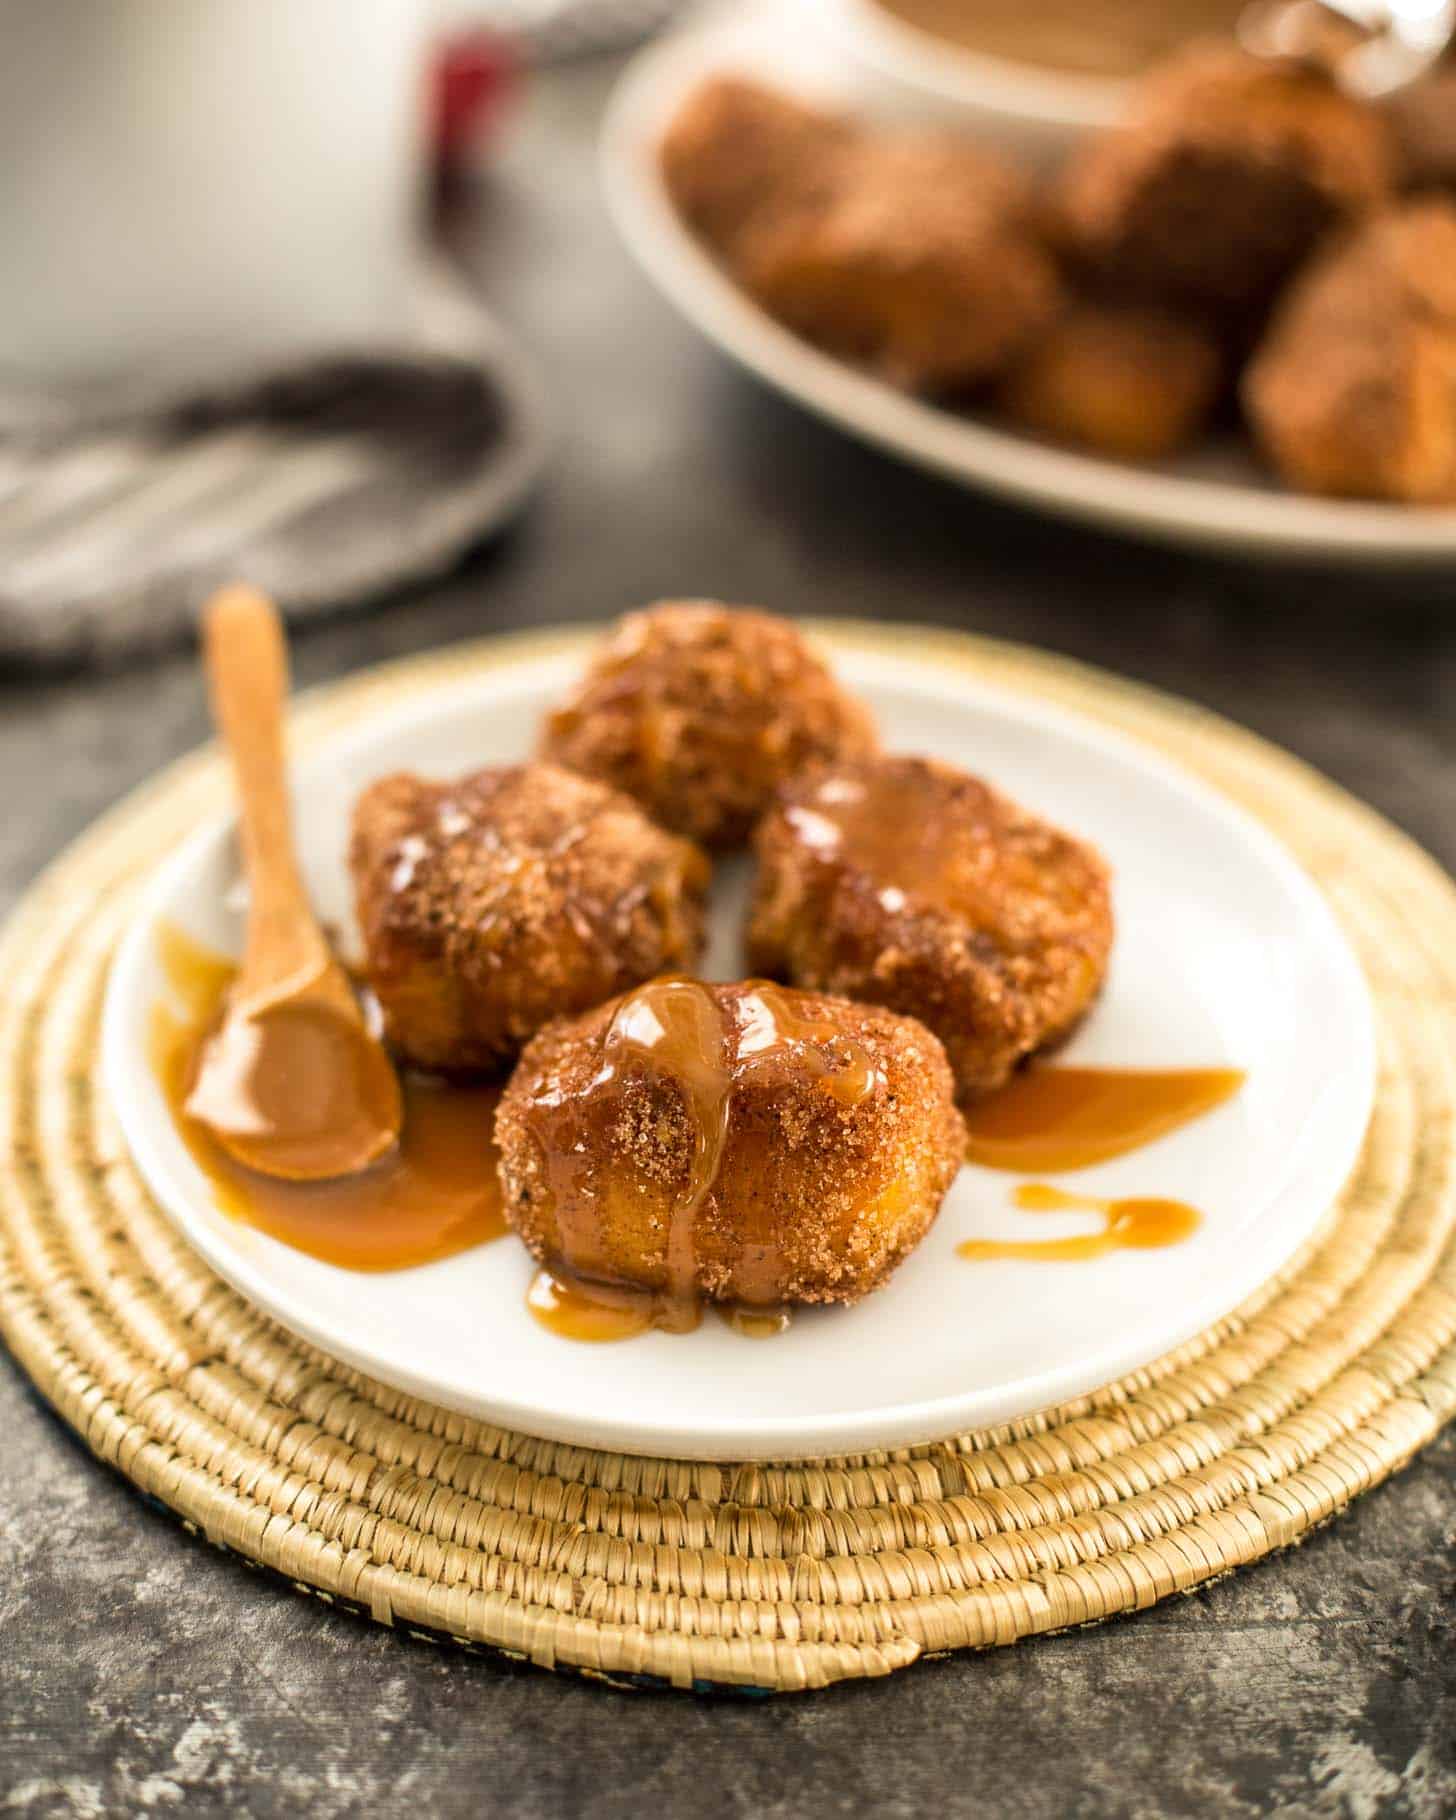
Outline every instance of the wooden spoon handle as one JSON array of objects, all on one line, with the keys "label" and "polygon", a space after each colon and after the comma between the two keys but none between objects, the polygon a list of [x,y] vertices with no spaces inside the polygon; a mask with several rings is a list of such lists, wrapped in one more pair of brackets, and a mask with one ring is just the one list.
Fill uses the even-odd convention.
[{"label": "wooden spoon handle", "polygon": [[280,618],[273,603],[256,589],[234,584],[215,593],[204,612],[204,647],[212,712],[231,756],[238,782],[243,860],[251,891],[248,933],[239,994],[243,996],[328,965],[328,952],[309,905],[294,856],[283,737],[284,712],[289,686],[287,650]]}]

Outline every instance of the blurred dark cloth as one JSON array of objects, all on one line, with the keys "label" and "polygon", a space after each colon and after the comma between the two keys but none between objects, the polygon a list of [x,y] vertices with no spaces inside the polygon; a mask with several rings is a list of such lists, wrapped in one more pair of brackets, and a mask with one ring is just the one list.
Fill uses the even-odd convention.
[{"label": "blurred dark cloth", "polygon": [[516,510],[539,469],[544,440],[538,386],[521,356],[488,316],[438,271],[422,283],[410,339],[391,348],[326,356],[279,370],[225,375],[202,391],[142,380],[79,395],[0,387],[0,660],[56,661],[114,656],[176,637],[206,594],[225,579],[246,578],[275,596],[293,618],[379,594],[446,568]]}]

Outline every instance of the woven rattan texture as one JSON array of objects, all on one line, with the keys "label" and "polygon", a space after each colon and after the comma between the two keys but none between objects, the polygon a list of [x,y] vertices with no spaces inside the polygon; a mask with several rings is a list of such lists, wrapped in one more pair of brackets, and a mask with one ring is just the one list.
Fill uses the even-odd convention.
[{"label": "woven rattan texture", "polygon": [[[570,1448],[491,1428],[379,1386],[293,1339],[242,1301],[178,1239],[132,1170],[98,1085],[98,1019],[108,960],[146,873],[227,796],[223,770],[210,752],[185,760],[98,824],[31,890],[1,940],[0,1330],[18,1360],[95,1453],[216,1542],[379,1621],[616,1678],[789,1690],[894,1670],[931,1651],[998,1644],[1145,1606],[1287,1546],[1404,1463],[1456,1410],[1456,990],[1456,887],[1410,840],[1290,757],[1191,707],[1027,651],[945,634],[822,627],[827,640],[905,650],[1076,710],[1148,741],[1243,804],[1276,832],[1321,884],[1363,960],[1377,1004],[1383,1057],[1378,1106],[1359,1167],[1314,1246],[1250,1305],[1156,1365],[1075,1404],[1020,1423],[898,1453],[777,1466],[677,1462]],[[560,645],[540,638],[495,642],[393,665],[306,698],[295,721],[301,748],[440,681]]]}]

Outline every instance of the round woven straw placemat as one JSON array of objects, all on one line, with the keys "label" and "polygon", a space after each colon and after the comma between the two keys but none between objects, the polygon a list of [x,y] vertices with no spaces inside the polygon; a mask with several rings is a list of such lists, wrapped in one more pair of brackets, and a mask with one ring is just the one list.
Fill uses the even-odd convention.
[{"label": "round woven straw placemat", "polygon": [[[1452,1090],[1456,1053],[1456,886],[1393,827],[1285,754],[1190,706],[1035,653],[946,634],[826,627],[830,641],[904,650],[1071,708],[1149,742],[1253,810],[1318,879],[1365,964],[1381,1023],[1382,1073],[1376,1114],[1357,1170],[1314,1246],[1249,1305],[1159,1363],[1074,1404],[998,1429],[894,1453],[779,1466],[681,1462],[572,1448],[489,1427],[379,1386],[293,1339],[236,1295],[174,1234],[131,1168],[97,1081],[97,1024],[108,960],[146,874],[228,791],[214,754],[189,757],[103,819],[33,888],[1,939],[0,1330],[25,1370],[98,1455],[215,1542],[379,1621],[613,1678],[789,1690],[901,1668],[926,1652],[997,1644],[1143,1607],[1289,1545],[1407,1460],[1456,1409],[1456,1152]],[[560,645],[561,639],[499,640],[391,666],[305,698],[296,717],[302,747],[439,682]]]}]

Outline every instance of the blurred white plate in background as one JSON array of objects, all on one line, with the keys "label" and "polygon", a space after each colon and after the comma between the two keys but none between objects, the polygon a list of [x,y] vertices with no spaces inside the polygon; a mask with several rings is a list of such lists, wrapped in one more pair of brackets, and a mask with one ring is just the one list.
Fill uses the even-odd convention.
[{"label": "blurred white plate in background", "polygon": [[832,44],[755,11],[749,18],[694,30],[647,49],[633,62],[611,100],[600,154],[606,196],[620,231],[651,279],[692,324],[737,362],[809,410],[872,443],[960,482],[1059,515],[1155,539],[1242,554],[1368,565],[1456,565],[1456,510],[1326,500],[1283,491],[1261,472],[1250,452],[1233,442],[1163,464],[1140,466],[1068,451],[914,398],[816,349],[779,326],[738,289],[679,221],[661,179],[656,151],[665,126],[697,85],[712,73],[732,70],[831,104],[857,96],[856,84]]}]

